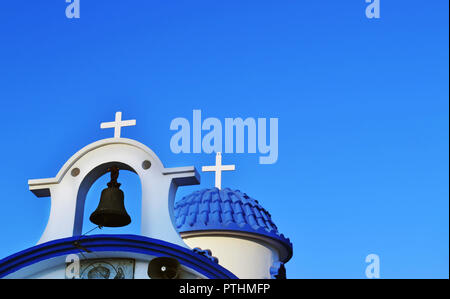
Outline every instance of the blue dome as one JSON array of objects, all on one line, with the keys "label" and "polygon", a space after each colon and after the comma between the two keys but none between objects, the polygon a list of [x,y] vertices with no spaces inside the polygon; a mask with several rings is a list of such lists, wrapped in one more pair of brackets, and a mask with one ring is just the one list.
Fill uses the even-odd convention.
[{"label": "blue dome", "polygon": [[197,191],[183,198],[175,203],[174,213],[175,217],[175,224],[179,233],[206,231],[234,231],[248,233],[265,237],[275,241],[280,245],[285,253],[281,255],[284,261],[289,260],[292,255],[292,244],[289,239],[279,232],[271,217],[270,213],[261,206],[258,201],[252,198],[238,190],[233,190],[226,188],[220,190],[215,188]]}]

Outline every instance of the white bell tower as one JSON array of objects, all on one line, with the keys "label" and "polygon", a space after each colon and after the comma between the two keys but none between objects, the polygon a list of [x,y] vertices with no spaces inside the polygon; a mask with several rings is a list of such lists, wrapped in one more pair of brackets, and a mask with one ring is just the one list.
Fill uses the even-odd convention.
[{"label": "white bell tower", "polygon": [[171,168],[165,168],[160,160],[152,150],[137,141],[121,137],[121,127],[136,125],[136,120],[122,121],[122,113],[117,111],[114,123],[101,123],[101,128],[115,128],[114,138],[103,139],[86,146],[75,154],[67,161],[54,178],[28,180],[29,189],[38,197],[51,197],[51,210],[46,228],[38,243],[39,244],[58,239],[80,235],[83,224],[84,205],[88,191],[96,180],[106,173],[109,167],[116,166],[120,169],[132,171],[139,176],[142,188],[142,212],[141,235],[165,241],[188,248],[177,232],[174,226],[173,208],[176,191],[179,186],[200,184],[200,176],[194,166]]}]

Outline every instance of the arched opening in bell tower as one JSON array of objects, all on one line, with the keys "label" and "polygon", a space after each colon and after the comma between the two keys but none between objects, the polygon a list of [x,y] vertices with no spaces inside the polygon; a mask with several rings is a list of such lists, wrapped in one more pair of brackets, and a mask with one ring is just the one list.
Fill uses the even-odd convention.
[{"label": "arched opening in bell tower", "polygon": [[[81,185],[78,195],[78,200],[79,204],[84,205],[82,216],[81,235],[106,234],[132,234],[137,235],[141,234],[142,188],[140,178],[132,168],[125,164],[118,162],[110,162],[99,166],[92,170],[86,177]],[[116,165],[119,169],[119,175],[117,181],[121,184],[120,187],[124,194],[124,203],[125,209],[131,219],[131,223],[122,227],[108,227],[96,228],[97,224],[91,223],[90,218],[91,215],[99,206],[102,190],[109,187],[107,185],[111,178],[111,173],[107,170]]]}]

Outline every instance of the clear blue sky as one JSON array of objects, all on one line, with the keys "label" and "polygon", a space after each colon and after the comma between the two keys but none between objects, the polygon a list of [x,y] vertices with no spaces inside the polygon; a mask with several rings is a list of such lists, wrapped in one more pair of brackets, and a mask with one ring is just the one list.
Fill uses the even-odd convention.
[{"label": "clear blue sky", "polygon": [[[68,158],[89,143],[112,136],[112,130],[99,130],[99,122],[112,120],[117,109],[123,111],[125,119],[136,118],[139,126],[123,129],[123,136],[138,140],[153,149],[167,166],[210,165],[215,159],[207,154],[173,154],[170,150],[170,121],[177,117],[192,118],[192,109],[202,109],[204,117],[279,117],[279,159],[275,165],[259,165],[256,154],[233,154],[224,156],[224,163],[237,163],[237,172],[223,174],[224,186],[243,190],[269,210],[281,232],[290,237],[294,245],[294,257],[286,266],[290,278],[365,278],[365,256],[374,252],[381,257],[381,278],[449,277],[449,92],[448,1],[381,1],[381,19],[372,21],[365,17],[365,1],[276,1],[272,0],[224,1],[131,1],[81,0],[81,19],[70,20],[65,17],[65,0],[35,1],[5,1],[0,11],[0,57],[1,145],[0,258],[36,244],[45,227],[50,207],[49,198],[37,198],[28,190],[27,179],[53,177]],[[122,173],[121,178],[127,198],[127,208],[136,221],[122,232],[139,233],[139,180],[130,173]],[[102,178],[91,189],[86,207],[86,216],[95,208],[106,178]],[[194,190],[213,186],[213,174],[202,174],[202,185],[180,189],[177,198]],[[94,226],[86,222],[85,231]]]}]

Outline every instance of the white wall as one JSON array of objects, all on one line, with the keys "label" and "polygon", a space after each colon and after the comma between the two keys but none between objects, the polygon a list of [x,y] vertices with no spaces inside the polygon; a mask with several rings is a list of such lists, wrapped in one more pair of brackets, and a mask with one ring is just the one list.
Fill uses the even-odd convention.
[{"label": "white wall", "polygon": [[[40,262],[21,269],[5,277],[7,279],[19,279],[23,278],[30,279],[66,279],[66,256],[59,256],[57,257]],[[91,259],[96,259],[100,258],[104,259],[115,258],[126,258],[135,260],[134,269],[134,279],[149,279],[147,272],[149,263],[154,257],[149,255],[133,253],[115,252],[96,252],[91,254],[85,253],[86,258]],[[180,279],[199,279],[197,278],[205,279],[206,277],[192,269],[182,266],[181,265]]]},{"label": "white wall", "polygon": [[279,255],[276,249],[266,242],[250,238],[234,236],[215,236],[201,235],[199,236],[184,236],[182,240],[192,248],[198,247],[204,250],[209,248],[213,255],[219,259],[219,264],[227,269],[241,279],[270,279],[270,267],[279,260]]}]

